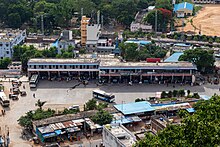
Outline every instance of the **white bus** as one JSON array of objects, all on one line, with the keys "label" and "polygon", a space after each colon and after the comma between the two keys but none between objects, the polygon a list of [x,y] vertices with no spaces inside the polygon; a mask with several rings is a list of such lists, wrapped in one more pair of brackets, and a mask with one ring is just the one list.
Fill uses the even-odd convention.
[{"label": "white bus", "polygon": [[39,81],[39,75],[35,74],[33,75],[32,75],[30,80],[29,83],[30,88],[36,88]]},{"label": "white bus", "polygon": [[93,97],[104,101],[109,102],[111,103],[115,101],[115,95],[114,95],[110,93],[106,93],[105,91],[99,90],[93,90]]},{"label": "white bus", "polygon": [[3,107],[9,107],[10,103],[10,101],[8,97],[7,97],[3,91],[1,91],[0,94],[0,102]]}]

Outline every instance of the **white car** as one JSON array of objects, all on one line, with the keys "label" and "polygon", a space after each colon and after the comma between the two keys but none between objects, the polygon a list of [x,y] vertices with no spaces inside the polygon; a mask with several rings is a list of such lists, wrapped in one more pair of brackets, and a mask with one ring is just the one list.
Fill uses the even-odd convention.
[{"label": "white car", "polygon": [[75,110],[79,109],[79,105],[73,105],[68,108],[70,110]]}]

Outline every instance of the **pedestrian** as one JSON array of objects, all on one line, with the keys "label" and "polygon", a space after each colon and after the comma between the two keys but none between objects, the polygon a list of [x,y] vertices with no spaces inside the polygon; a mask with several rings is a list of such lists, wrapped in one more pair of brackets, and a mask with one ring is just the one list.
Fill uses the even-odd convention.
[{"label": "pedestrian", "polygon": [[2,114],[2,116],[4,116],[4,112],[5,111],[1,110]]},{"label": "pedestrian", "polygon": [[23,85],[23,89],[25,89],[25,85]]},{"label": "pedestrian", "polygon": [[5,110],[3,110],[4,116],[5,114]]},{"label": "pedestrian", "polygon": [[35,98],[35,93],[33,93],[33,97]]}]

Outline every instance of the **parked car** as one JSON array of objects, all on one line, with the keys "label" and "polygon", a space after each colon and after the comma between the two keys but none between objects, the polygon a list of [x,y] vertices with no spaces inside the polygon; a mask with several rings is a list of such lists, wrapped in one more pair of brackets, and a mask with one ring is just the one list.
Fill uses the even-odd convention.
[{"label": "parked car", "polygon": [[79,105],[73,105],[68,108],[70,110],[78,110],[79,109]]},{"label": "parked car", "polygon": [[20,91],[20,95],[22,96],[26,96],[27,95],[26,91]]},{"label": "parked car", "polygon": [[9,99],[10,98],[13,100],[17,100],[18,99],[18,95],[16,95],[12,93],[10,93],[9,95]]}]

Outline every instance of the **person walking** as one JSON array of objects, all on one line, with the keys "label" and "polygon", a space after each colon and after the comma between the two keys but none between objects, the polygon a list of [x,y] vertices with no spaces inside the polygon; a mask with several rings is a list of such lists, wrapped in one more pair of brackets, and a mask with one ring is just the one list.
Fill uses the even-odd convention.
[{"label": "person walking", "polygon": [[33,97],[35,98],[35,93],[33,93]]}]

